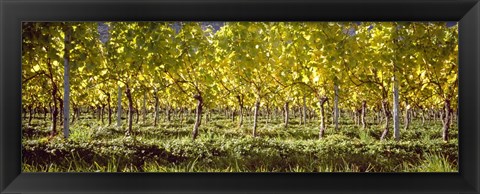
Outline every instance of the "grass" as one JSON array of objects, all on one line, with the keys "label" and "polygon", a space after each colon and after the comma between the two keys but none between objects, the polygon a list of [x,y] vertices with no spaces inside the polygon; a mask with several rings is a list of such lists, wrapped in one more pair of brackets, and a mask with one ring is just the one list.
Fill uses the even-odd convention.
[{"label": "grass", "polygon": [[48,122],[41,119],[34,119],[31,126],[23,125],[23,172],[30,172],[454,172],[458,171],[457,159],[458,155],[458,130],[455,125],[451,130],[451,139],[448,143],[441,140],[441,122],[422,126],[420,121],[413,120],[409,129],[405,130],[401,127],[401,140],[397,142],[392,140],[391,133],[386,141],[378,141],[384,126],[371,124],[365,129],[348,121],[341,123],[339,131],[335,130],[328,124],[324,139],[318,140],[318,122],[312,121],[304,125],[292,121],[286,129],[279,119],[259,121],[258,138],[251,137],[251,120],[245,119],[243,127],[237,127],[237,123],[215,114],[209,122],[203,121],[199,132],[199,136],[195,141],[191,140],[192,124],[181,123],[177,119],[170,122],[161,120],[155,128],[152,120],[134,125],[135,136],[124,137],[125,126],[119,127],[102,125],[100,121],[92,119],[81,119],[72,125],[70,137],[67,141],[59,135],[53,138],[49,137]]}]

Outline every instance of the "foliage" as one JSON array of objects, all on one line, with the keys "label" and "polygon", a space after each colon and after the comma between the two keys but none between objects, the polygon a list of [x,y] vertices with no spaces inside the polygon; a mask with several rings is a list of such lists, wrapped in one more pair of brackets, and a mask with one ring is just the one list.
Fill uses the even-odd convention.
[{"label": "foliage", "polygon": [[[293,171],[300,172],[323,171],[352,171],[371,172],[456,170],[457,166],[458,128],[458,25],[448,26],[443,22],[227,22],[219,28],[203,22],[101,22],[23,22],[22,28],[22,94],[24,171],[112,171],[119,172],[168,171],[240,171],[245,172],[268,171]],[[394,106],[395,140],[387,136],[391,118],[390,109]],[[70,137],[65,127],[65,138],[60,137],[56,125],[63,122],[70,127]],[[402,123],[404,129],[398,134],[399,114],[406,118]],[[63,114],[72,114],[71,121],[65,121]],[[117,118],[117,126],[113,126],[111,118]],[[107,27],[107,31],[99,30],[99,26]]]}]

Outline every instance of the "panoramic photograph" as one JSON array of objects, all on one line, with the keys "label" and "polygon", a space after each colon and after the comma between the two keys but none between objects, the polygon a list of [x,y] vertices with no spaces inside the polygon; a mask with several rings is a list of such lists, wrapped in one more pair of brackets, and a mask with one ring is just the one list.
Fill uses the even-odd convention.
[{"label": "panoramic photograph", "polygon": [[299,173],[324,172],[458,172],[458,22],[191,22],[174,21],[170,22],[22,22],[22,108],[21,112],[22,132],[22,172],[49,172],[258,172],[262,173],[279,172]]}]

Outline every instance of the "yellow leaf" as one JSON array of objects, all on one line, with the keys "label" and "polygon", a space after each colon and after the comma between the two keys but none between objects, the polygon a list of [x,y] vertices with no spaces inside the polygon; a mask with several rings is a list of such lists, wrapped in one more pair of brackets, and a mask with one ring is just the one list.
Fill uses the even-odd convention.
[{"label": "yellow leaf", "polygon": [[307,41],[309,41],[311,37],[311,35],[306,35],[304,36]]},{"label": "yellow leaf", "polygon": [[454,74],[448,78],[448,82],[451,83],[455,82],[455,81],[457,78],[457,74]]},{"label": "yellow leaf", "polygon": [[121,47],[117,49],[117,53],[123,53],[124,51],[124,47]]},{"label": "yellow leaf", "polygon": [[421,76],[422,79],[425,78],[426,71],[422,71]]},{"label": "yellow leaf", "polygon": [[305,83],[308,83],[309,81],[309,79],[307,75],[303,75],[302,77],[302,81]]},{"label": "yellow leaf", "polygon": [[40,66],[38,64],[33,67],[34,71],[39,71],[40,70]]},{"label": "yellow leaf", "polygon": [[[104,70],[102,70],[100,74],[100,75],[104,75],[107,74],[108,70],[106,69]],[[82,69],[83,71],[83,68]]]},{"label": "yellow leaf", "polygon": [[122,88],[123,87],[126,85],[122,82],[120,81],[117,81],[117,85]]}]

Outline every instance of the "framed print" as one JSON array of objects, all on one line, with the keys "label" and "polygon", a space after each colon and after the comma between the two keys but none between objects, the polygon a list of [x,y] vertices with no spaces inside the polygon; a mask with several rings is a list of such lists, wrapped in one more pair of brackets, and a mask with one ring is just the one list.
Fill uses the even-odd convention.
[{"label": "framed print", "polygon": [[0,132],[0,193],[199,193],[309,193],[479,193],[479,72],[480,5],[477,0],[457,1],[337,1],[308,0],[250,1],[241,0],[221,1],[168,1],[158,0],[136,1],[1,1]]}]

